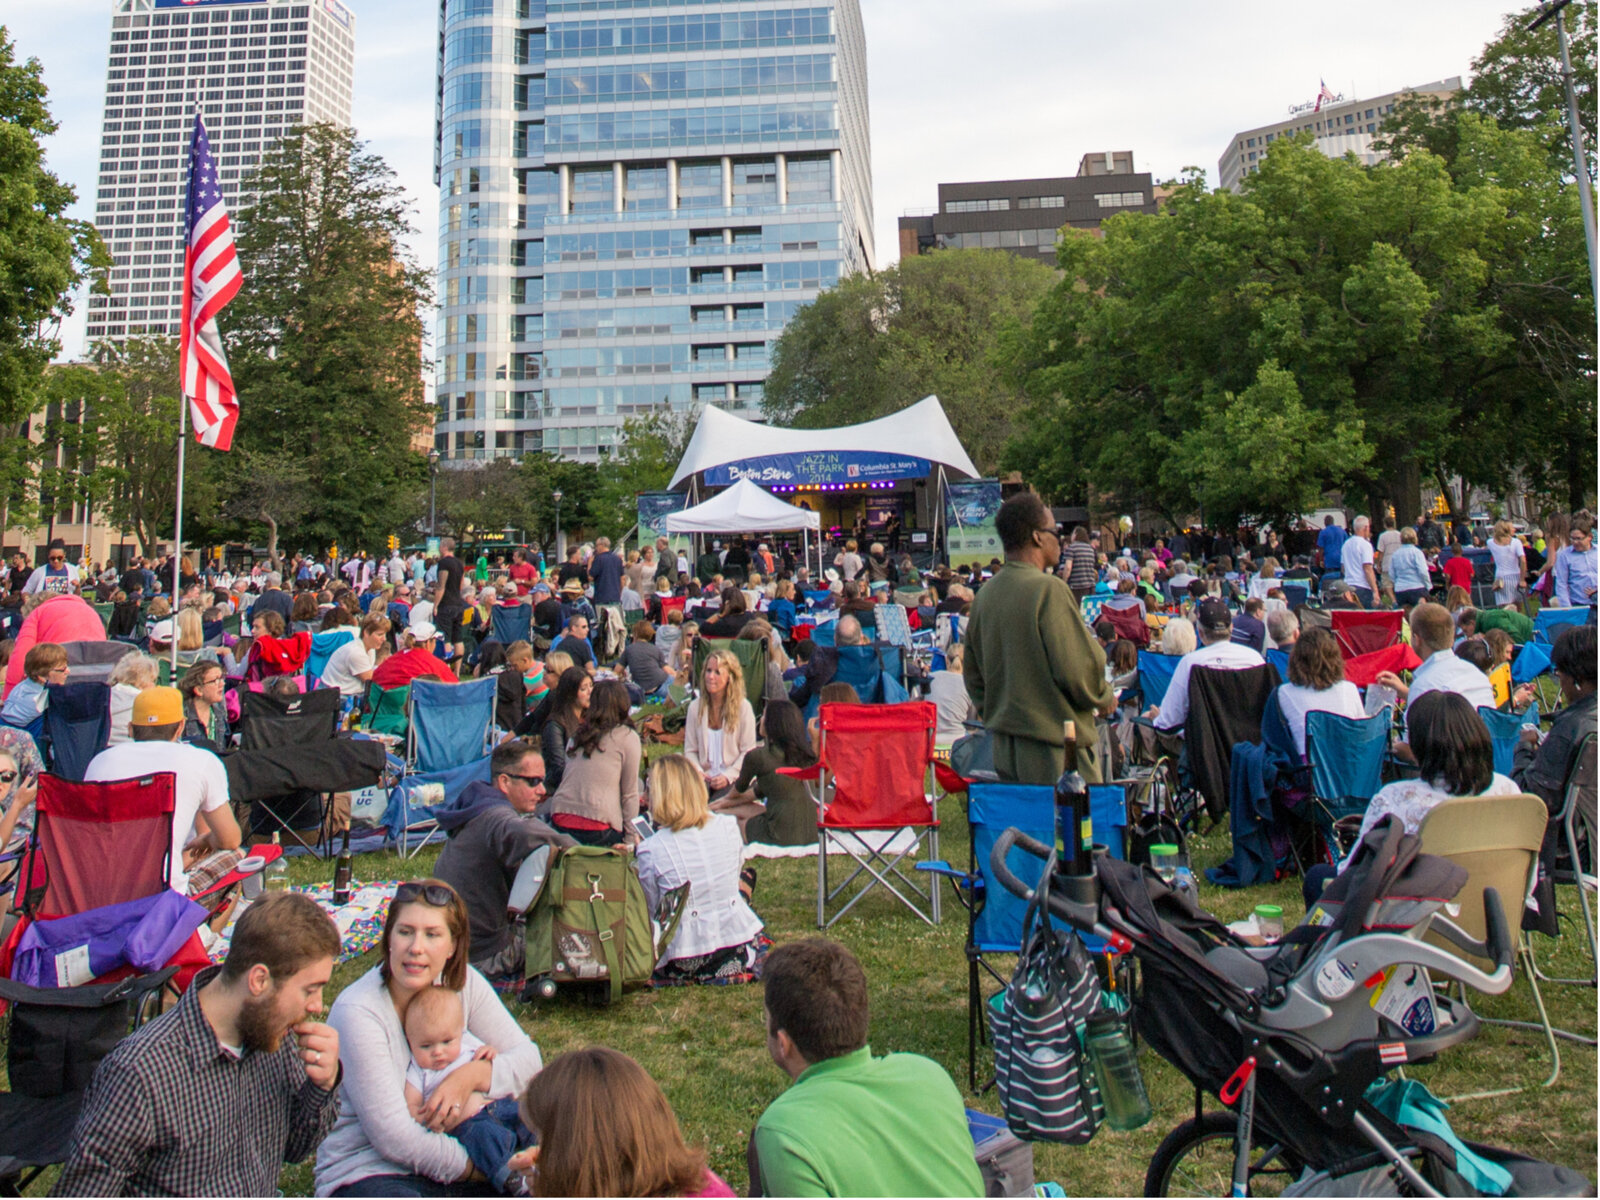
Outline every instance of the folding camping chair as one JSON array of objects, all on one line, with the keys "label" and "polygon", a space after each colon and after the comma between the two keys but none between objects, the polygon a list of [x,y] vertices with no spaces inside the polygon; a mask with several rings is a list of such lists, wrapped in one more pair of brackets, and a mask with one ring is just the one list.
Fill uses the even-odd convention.
[{"label": "folding camping chair", "polygon": [[1144,707],[1159,706],[1163,701],[1181,658],[1177,656],[1159,654],[1141,649],[1138,653],[1138,683]]},{"label": "folding camping chair", "polygon": [[[991,881],[991,853],[1000,834],[1010,827],[1049,845],[1054,839],[1055,813],[1053,789],[1045,786],[974,782],[969,785],[967,813],[970,830],[968,870],[961,872],[942,860],[917,862],[915,869],[948,878],[969,919],[964,950],[968,965],[968,1089],[977,1092],[976,1055],[983,1028],[982,972],[1004,989],[1008,981],[985,956],[1016,955],[1022,950],[1023,920],[1028,902]],[[1015,875],[1031,886],[1037,882],[1046,866],[1045,861],[1014,848],[1005,861]],[[1121,785],[1106,785],[1100,790],[1115,793],[1113,807],[1122,811],[1126,796]],[[1109,829],[1096,821],[1094,838],[1097,843],[1110,845],[1114,840]],[[1099,941],[1085,937],[1086,947]],[[1110,851],[1120,858],[1119,845]]]},{"label": "folding camping chair", "polygon": [[[830,683],[844,683],[853,687],[862,705],[897,704],[909,699],[905,689],[884,669],[877,650],[871,646],[845,646],[836,648],[837,667]],[[820,695],[813,695],[805,707],[804,714],[807,719],[817,714],[820,704]]]},{"label": "folding camping chair", "polygon": [[1600,977],[1600,956],[1597,952],[1595,921],[1588,894],[1596,885],[1596,841],[1600,826],[1597,822],[1597,737],[1591,733],[1583,738],[1573,759],[1573,767],[1565,787],[1562,809],[1552,819],[1558,826],[1558,854],[1564,850],[1569,866],[1563,869],[1558,863],[1554,873],[1556,882],[1576,884],[1591,961],[1588,978],[1559,978],[1545,975],[1534,962],[1534,973],[1546,981],[1561,984],[1577,984],[1594,987]]},{"label": "folding camping chair", "polygon": [[1400,644],[1404,614],[1400,611],[1373,611],[1337,609],[1329,611],[1331,626],[1342,655],[1346,660],[1385,649]]},{"label": "folding camping chair", "polygon": [[1312,789],[1314,817],[1328,849],[1329,861],[1337,865],[1347,851],[1336,831],[1340,819],[1364,815],[1370,801],[1382,785],[1382,770],[1389,745],[1393,714],[1390,706],[1385,706],[1377,713],[1359,720],[1319,710],[1306,714],[1306,745]]},{"label": "folding camping chair", "polygon": [[[1542,799],[1531,795],[1454,797],[1437,805],[1426,814],[1418,831],[1423,851],[1450,859],[1467,870],[1469,878],[1457,896],[1461,912],[1453,921],[1474,940],[1484,940],[1487,924],[1482,893],[1493,887],[1502,898],[1516,938],[1517,957],[1525,968],[1539,1018],[1539,1022],[1515,1022],[1479,1017],[1480,1022],[1543,1032],[1551,1061],[1550,1073],[1540,1086],[1548,1088],[1558,1080],[1561,1066],[1557,1038],[1563,1037],[1593,1046],[1595,1041],[1553,1028],[1540,991],[1527,935],[1517,926],[1522,907],[1519,901],[1530,890],[1549,814]],[[1519,1086],[1444,1098],[1452,1102],[1515,1094],[1523,1089]],[[1449,946],[1436,933],[1425,939]],[[1463,954],[1469,961],[1484,962]]]},{"label": "folding camping chair", "polygon": [[1140,650],[1144,650],[1150,644],[1150,632],[1141,606],[1112,607],[1107,605],[1101,608],[1100,618],[1109,622],[1116,631],[1117,637],[1132,641]]},{"label": "folding camping chair", "polygon": [[755,712],[759,715],[763,707],[769,646],[765,639],[743,638],[700,638],[695,645],[692,660],[692,676],[697,685],[705,663],[714,651],[725,650],[731,653],[739,660],[744,679],[745,693]]},{"label": "folding camping chair", "polygon": [[1523,713],[1507,712],[1481,705],[1477,710],[1489,733],[1493,752],[1493,768],[1496,773],[1509,777],[1513,769],[1516,748],[1524,728],[1538,729],[1540,721],[1538,705],[1534,701]]},{"label": "folding camping chair", "polygon": [[66,685],[48,685],[49,703],[44,715],[42,732],[51,772],[70,781],[83,781],[90,761],[109,743],[110,725],[109,705],[111,688],[105,682],[92,681],[80,682],[72,678]]},{"label": "folding camping chair", "polygon": [[1311,592],[1310,583],[1285,580],[1279,584],[1284,593],[1286,603],[1291,611],[1306,604],[1309,600]]},{"label": "folding camping chair", "polygon": [[116,641],[81,641],[62,644],[66,653],[70,680],[75,683],[86,682],[107,682],[117,663],[125,655],[134,651],[134,646],[128,642]]},{"label": "folding camping chair", "polygon": [[1584,607],[1552,608],[1544,607],[1533,615],[1534,629],[1533,642],[1544,644],[1553,644],[1567,625],[1583,625],[1589,621],[1592,609]]},{"label": "folding camping chair", "polygon": [[938,613],[935,619],[935,645],[941,651],[946,651],[950,645],[959,643],[962,639],[962,630],[965,623],[964,618],[958,613]]},{"label": "folding camping chair", "polygon": [[309,652],[305,664],[305,673],[309,683],[314,687],[321,677],[331,656],[342,646],[360,635],[356,626],[345,626],[339,628],[320,631],[312,635]]},{"label": "folding camping chair", "polygon": [[406,685],[388,689],[369,684],[367,691],[368,711],[362,723],[363,731],[405,738],[408,728],[407,712],[409,708],[410,686]]},{"label": "folding camping chair", "polygon": [[[341,713],[341,694],[332,688],[315,690],[285,699],[267,693],[247,690],[241,695],[240,754],[255,757],[293,754],[299,749],[333,742]],[[331,792],[302,790],[251,801],[248,827],[257,834],[273,831],[275,827],[314,854],[330,843]],[[315,803],[317,839],[309,844],[302,832],[313,827],[303,819],[308,807]]]},{"label": "folding camping chair", "polygon": [[[442,777],[447,797],[480,773],[487,779],[488,756],[491,750],[497,679],[492,676],[453,685],[420,677],[412,682],[408,707],[407,770],[414,775]],[[438,823],[430,813],[411,810],[408,791],[403,783],[399,791],[400,809],[394,831],[402,857],[413,857],[439,835]],[[411,834],[421,834],[421,840],[411,849]]]},{"label": "folding camping chair", "polygon": [[[924,789],[933,757],[937,707],[928,701],[893,704],[822,705],[819,720],[821,744],[816,767],[782,769],[785,773],[817,783],[818,821],[818,928],[828,928],[880,884],[927,923],[937,925],[941,918],[938,880],[934,877],[926,889],[899,869],[901,863],[927,840],[930,860],[938,857],[939,821],[934,800]],[[831,888],[828,881],[828,848],[836,843],[856,862],[856,868],[845,881]],[[837,898],[865,872],[870,879],[830,918],[826,905]],[[893,839],[903,831],[913,835],[910,846],[891,850]]]},{"label": "folding camping chair", "polygon": [[531,640],[532,605],[519,603],[514,605],[496,604],[490,611],[492,638],[507,647],[513,642]]},{"label": "folding camping chair", "polygon": [[1229,778],[1234,744],[1261,741],[1262,719],[1269,699],[1280,681],[1270,664],[1234,670],[1206,667],[1192,669],[1189,679],[1189,706],[1184,732],[1184,751],[1187,771],[1195,790],[1200,794],[1213,821],[1219,821],[1227,815],[1229,800]]}]

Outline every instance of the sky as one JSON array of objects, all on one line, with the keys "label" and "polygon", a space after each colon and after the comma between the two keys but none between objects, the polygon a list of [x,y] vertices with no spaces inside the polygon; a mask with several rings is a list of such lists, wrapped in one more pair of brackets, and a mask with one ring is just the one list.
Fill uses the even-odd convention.
[{"label": "sky", "polygon": [[[1337,5],[1286,4],[1281,0],[1144,0],[1140,3],[1063,0],[861,0],[867,43],[877,259],[885,267],[897,254],[896,218],[911,210],[932,210],[939,182],[1071,175],[1085,152],[1131,149],[1138,169],[1168,180],[1188,166],[1202,166],[1215,186],[1217,159],[1235,132],[1279,120],[1289,105],[1314,98],[1323,79],[1333,91],[1363,98],[1468,72],[1470,61],[1520,4],[1499,0],[1345,0]],[[353,114],[358,132],[391,165],[414,204],[414,254],[429,268],[437,262],[437,191],[431,179],[438,0],[344,0],[358,15]],[[73,216],[92,218],[112,0],[0,0],[0,18],[22,59],[39,58],[60,130],[46,143],[47,165],[79,192]],[[81,300],[61,331],[64,358],[82,350],[85,311]]]}]

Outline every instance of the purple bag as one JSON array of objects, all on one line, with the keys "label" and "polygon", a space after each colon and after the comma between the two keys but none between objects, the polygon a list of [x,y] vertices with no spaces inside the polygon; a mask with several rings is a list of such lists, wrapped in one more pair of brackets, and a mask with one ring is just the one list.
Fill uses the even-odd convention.
[{"label": "purple bag", "polygon": [[145,973],[162,968],[209,916],[203,906],[168,888],[157,894],[71,916],[33,922],[22,935],[14,955],[12,979],[39,988],[79,986],[125,965]]}]

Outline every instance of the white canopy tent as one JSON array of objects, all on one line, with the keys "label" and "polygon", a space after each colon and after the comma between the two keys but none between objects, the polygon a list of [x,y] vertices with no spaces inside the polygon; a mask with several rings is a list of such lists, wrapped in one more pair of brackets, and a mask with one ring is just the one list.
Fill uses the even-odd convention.
[{"label": "white canopy tent", "polygon": [[675,490],[684,480],[700,472],[742,460],[778,455],[798,455],[831,451],[864,452],[892,449],[894,453],[925,460],[975,478],[980,473],[963,449],[937,397],[930,395],[910,407],[873,421],[828,429],[785,428],[749,421],[710,406],[705,408],[669,486]]},{"label": "white canopy tent", "polygon": [[667,516],[664,523],[668,533],[748,533],[802,531],[804,557],[809,555],[809,532],[820,531],[820,516],[816,512],[786,503],[751,481],[742,479],[707,501]]}]

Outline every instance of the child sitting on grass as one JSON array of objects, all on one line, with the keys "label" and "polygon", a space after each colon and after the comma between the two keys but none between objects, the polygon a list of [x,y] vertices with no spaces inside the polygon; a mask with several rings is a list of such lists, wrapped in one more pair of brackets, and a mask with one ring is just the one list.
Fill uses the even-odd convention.
[{"label": "child sitting on grass", "polygon": [[[413,1056],[405,1075],[404,1096],[412,1118],[422,1123],[423,1106],[440,1083],[454,1070],[472,1061],[491,1061],[496,1051],[465,1031],[465,1013],[460,993],[440,985],[420,991],[405,1010],[405,1032]],[[492,1098],[474,1091],[467,1103],[461,1120],[450,1132],[497,1190],[506,1194],[509,1184],[519,1185],[508,1165],[514,1152],[531,1144],[532,1137],[520,1122],[514,1097]]]},{"label": "child sitting on grass", "polygon": [[55,643],[40,643],[29,649],[24,661],[25,678],[12,689],[0,711],[0,721],[19,727],[29,726],[42,716],[48,706],[47,684],[65,684],[69,675],[65,647]]}]

